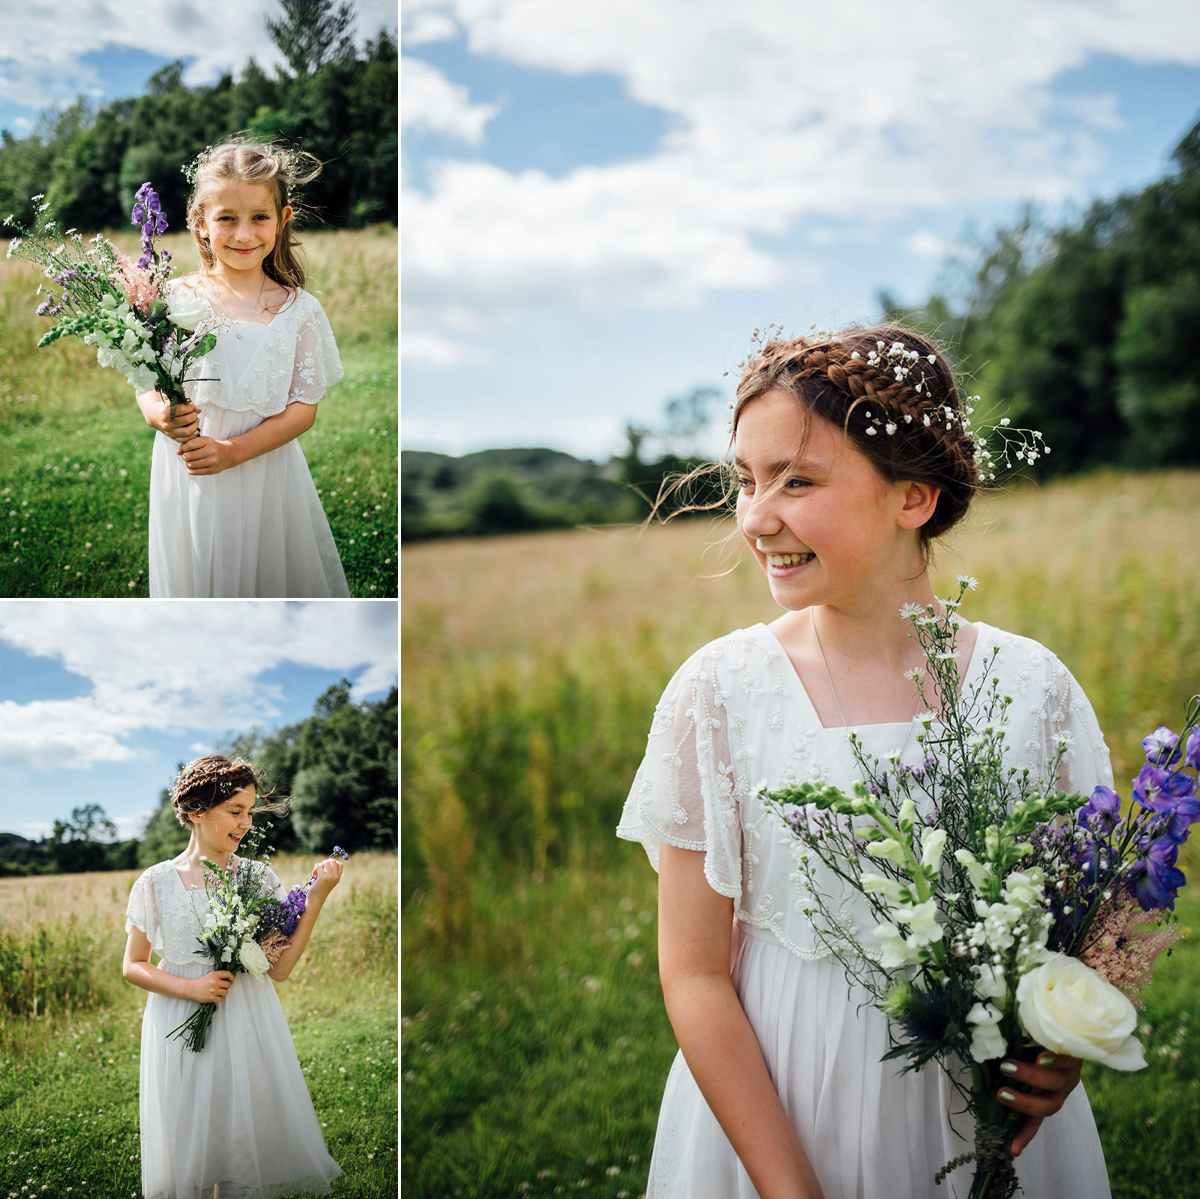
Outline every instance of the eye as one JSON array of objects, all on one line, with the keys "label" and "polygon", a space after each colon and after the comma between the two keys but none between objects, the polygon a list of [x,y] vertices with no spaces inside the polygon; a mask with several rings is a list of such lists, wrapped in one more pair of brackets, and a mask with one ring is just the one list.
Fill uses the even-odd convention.
[{"label": "eye", "polygon": [[751,490],[753,487],[753,480],[746,476],[739,474],[735,474],[734,478],[737,487],[744,492]]},{"label": "eye", "polygon": [[807,487],[811,485],[810,481],[798,477],[788,478],[785,485],[787,489],[792,490]]}]

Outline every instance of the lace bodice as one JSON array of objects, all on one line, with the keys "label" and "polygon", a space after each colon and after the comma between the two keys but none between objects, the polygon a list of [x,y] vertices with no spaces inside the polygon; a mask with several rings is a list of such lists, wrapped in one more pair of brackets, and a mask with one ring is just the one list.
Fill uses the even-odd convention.
[{"label": "lace bodice", "polygon": [[[240,412],[252,411],[265,418],[282,412],[292,401],[316,405],[344,374],[332,329],[318,300],[302,288],[266,327],[233,320],[216,312],[198,279],[193,276],[167,282],[168,295],[176,296],[176,288],[189,294],[206,314],[207,327],[217,334],[217,345],[211,353],[195,361],[188,373],[196,381],[185,383],[184,392],[198,406],[212,406]],[[241,352],[248,341],[252,348],[248,353]]]},{"label": "lace bodice", "polygon": [[[617,836],[642,843],[657,870],[661,842],[705,853],[705,876],[715,891],[734,899],[737,919],[753,933],[777,941],[802,958],[828,956],[806,915],[795,855],[801,847],[755,795],[760,782],[771,788],[802,781],[824,781],[848,790],[860,775],[844,729],[823,727],[785,651],[768,628],[761,624],[716,639],[689,658],[669,683],[655,711],[645,754],[624,809]],[[1038,643],[977,622],[978,637],[963,686],[970,689],[998,650],[990,671],[1013,701],[1008,713],[1009,763],[1044,779],[1058,735],[1067,734],[1070,746],[1061,786],[1088,794],[1096,784],[1113,784],[1108,752],[1088,699],[1062,662]],[[921,753],[908,723],[859,726],[856,730],[867,753],[881,758],[895,751],[903,762],[916,765]],[[838,886],[836,877],[816,867],[823,891],[841,902],[852,926],[858,919],[854,894]]]},{"label": "lace bodice", "polygon": [[[135,925],[145,933],[154,952],[161,958],[178,965],[194,962],[210,964],[211,958],[200,952],[197,942],[208,907],[208,897],[204,888],[187,889],[173,863],[168,861],[149,867],[134,882],[127,905],[126,935]],[[263,890],[282,902],[287,894],[276,875],[267,866],[256,863],[255,868],[263,871]]]}]

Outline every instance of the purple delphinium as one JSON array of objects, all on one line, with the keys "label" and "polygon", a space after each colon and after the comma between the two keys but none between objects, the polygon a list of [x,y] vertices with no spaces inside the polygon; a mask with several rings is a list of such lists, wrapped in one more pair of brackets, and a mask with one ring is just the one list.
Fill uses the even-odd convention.
[{"label": "purple delphinium", "polygon": [[1179,736],[1165,726],[1161,726],[1141,741],[1148,762],[1155,766],[1162,767],[1173,765],[1180,760],[1181,752],[1178,746]]},{"label": "purple delphinium", "polygon": [[1173,909],[1178,889],[1186,884],[1186,877],[1175,865],[1180,845],[1172,838],[1164,835],[1149,843],[1145,857],[1135,863],[1129,875],[1129,885],[1139,904],[1146,911],[1163,908]]},{"label": "purple delphinium", "polygon": [[165,232],[169,226],[158,197],[150,182],[145,182],[137,192],[130,222],[141,227],[142,238],[141,247],[142,253],[136,265],[141,269],[146,269],[152,264],[154,255],[153,240],[154,236]]},{"label": "purple delphinium", "polygon": [[1079,810],[1077,819],[1079,824],[1095,833],[1102,835],[1110,834],[1120,818],[1120,797],[1112,789],[1102,786],[1097,786],[1085,806]]}]

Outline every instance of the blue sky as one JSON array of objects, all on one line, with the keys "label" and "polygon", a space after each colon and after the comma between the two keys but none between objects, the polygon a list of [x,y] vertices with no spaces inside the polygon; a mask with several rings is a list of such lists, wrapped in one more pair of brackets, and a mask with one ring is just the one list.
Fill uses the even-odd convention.
[{"label": "blue sky", "polygon": [[[41,112],[73,102],[79,95],[95,103],[142,94],[149,76],[168,62],[181,60],[186,64],[185,81],[192,85],[213,83],[226,71],[237,77],[251,57],[270,71],[283,63],[265,28],[265,17],[278,18],[283,10],[274,0],[208,0],[202,5],[183,3],[129,5],[115,0],[38,0],[37,5],[0,0],[0,20],[5,34],[0,45],[0,127],[21,138],[32,131]],[[354,36],[359,44],[385,27],[394,35],[397,29],[396,5],[390,0],[350,0],[355,17]]]},{"label": "blue sky", "polygon": [[656,424],[665,400],[699,386],[731,387],[725,375],[743,357],[752,327],[778,320],[792,333],[874,318],[880,289],[916,302],[940,279],[945,260],[1034,202],[1052,220],[1164,174],[1172,147],[1200,116],[1200,8],[1183,0],[1104,4],[1062,0],[915,0],[904,8],[903,37],[894,30],[895,7],[880,0],[836,6],[805,0],[616,0],[549,6],[534,0],[409,0],[402,12],[404,446],[458,453],[494,445],[546,444],[597,458],[621,448],[624,422]]},{"label": "blue sky", "polygon": [[332,602],[178,601],[166,605],[121,601],[0,601],[0,829],[36,839],[80,805],[100,803],[125,837],[137,835],[179,762],[213,751],[223,736],[258,726],[269,730],[310,715],[317,696],[344,677],[351,681],[355,701],[383,698],[397,679],[397,606],[391,601]]}]

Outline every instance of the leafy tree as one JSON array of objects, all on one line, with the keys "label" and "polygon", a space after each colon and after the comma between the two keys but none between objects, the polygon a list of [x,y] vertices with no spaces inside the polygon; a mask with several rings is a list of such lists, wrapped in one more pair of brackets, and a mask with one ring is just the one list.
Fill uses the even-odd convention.
[{"label": "leafy tree", "polygon": [[[172,805],[170,788],[164,788],[160,791],[157,809],[148,820],[137,850],[137,865],[143,868],[174,857],[186,849],[190,839],[190,832],[179,825]],[[179,763],[177,769],[182,771],[183,763]]]},{"label": "leafy tree", "polygon": [[268,32],[295,74],[302,77],[312,73],[331,57],[343,57],[353,50],[349,31],[354,21],[350,3],[343,3],[335,10],[330,0],[280,0],[285,16],[278,20],[266,19],[265,24]]},{"label": "leafy tree", "polygon": [[108,818],[103,807],[95,803],[73,808],[70,821],[55,820],[52,834],[47,840],[47,846],[56,871],[66,873],[76,873],[109,869],[109,846],[117,837],[116,825]]},{"label": "leafy tree", "polygon": [[307,852],[328,853],[336,842],[348,850],[396,849],[397,815],[398,694],[395,687],[384,701],[351,703],[349,681],[344,679],[321,694],[310,717],[266,735],[255,731],[238,738],[226,748],[253,761],[265,785],[276,795],[291,795],[291,819],[276,819],[271,841],[280,849],[297,848]]}]

